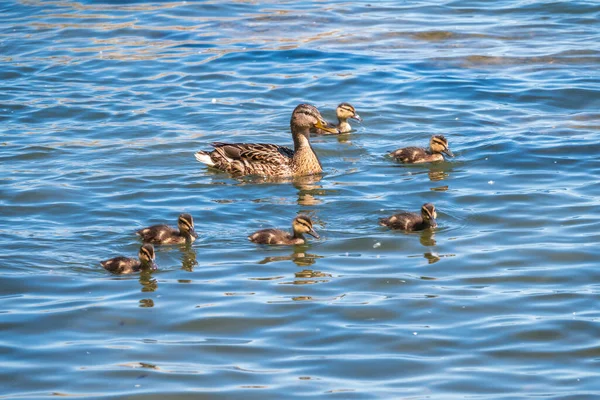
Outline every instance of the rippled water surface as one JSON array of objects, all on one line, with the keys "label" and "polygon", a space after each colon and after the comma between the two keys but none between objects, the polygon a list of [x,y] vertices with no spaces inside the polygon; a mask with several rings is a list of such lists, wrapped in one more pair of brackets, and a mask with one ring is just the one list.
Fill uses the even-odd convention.
[{"label": "rippled water surface", "polygon": [[[600,162],[600,3],[593,1],[312,1],[99,2],[8,0],[0,3],[0,398],[75,396],[147,398],[398,398],[417,399],[600,398]],[[316,105],[327,120],[334,120],[337,103],[351,102],[365,121],[347,135],[312,138],[324,168],[324,176],[281,183],[234,178],[205,168],[193,154],[214,141],[262,142],[292,145],[288,122],[294,106],[305,101]],[[134,230],[156,223],[175,224],[181,212],[193,214],[200,237],[192,246],[157,247],[158,271],[126,276],[109,275],[98,262],[117,255],[135,256],[140,245]],[[288,228],[297,213],[310,214],[322,238],[297,247],[264,247],[248,242],[247,235],[262,227]],[[404,166],[384,157],[387,152],[406,145],[426,145],[431,134],[445,134],[456,157],[433,165]],[[427,201],[438,208],[438,229],[414,233],[393,232],[377,225],[378,218],[403,210],[417,211]]]}]

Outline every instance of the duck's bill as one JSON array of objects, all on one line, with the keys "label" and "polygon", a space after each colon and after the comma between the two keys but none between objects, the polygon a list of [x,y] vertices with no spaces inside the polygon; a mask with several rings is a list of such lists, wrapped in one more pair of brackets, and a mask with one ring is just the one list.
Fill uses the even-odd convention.
[{"label": "duck's bill", "polygon": [[327,132],[334,134],[338,134],[340,133],[338,129],[336,127],[332,126],[325,122],[320,120],[319,119],[315,125],[315,127]]},{"label": "duck's bill", "polygon": [[360,122],[362,122],[362,118],[357,114],[355,114],[350,118],[352,118]]},{"label": "duck's bill", "polygon": [[196,230],[192,230],[191,232],[190,230],[190,234],[192,237],[197,239],[198,238],[198,234],[194,231]]},{"label": "duck's bill", "polygon": [[153,270],[157,270],[158,268],[157,264],[154,262],[153,261],[150,265],[150,269]]},{"label": "duck's bill", "polygon": [[445,149],[443,152],[450,157],[454,157],[454,154],[449,150],[451,149]]},{"label": "duck's bill", "polygon": [[317,239],[321,238],[320,237],[317,232],[313,229],[312,229],[308,232],[307,233]]}]

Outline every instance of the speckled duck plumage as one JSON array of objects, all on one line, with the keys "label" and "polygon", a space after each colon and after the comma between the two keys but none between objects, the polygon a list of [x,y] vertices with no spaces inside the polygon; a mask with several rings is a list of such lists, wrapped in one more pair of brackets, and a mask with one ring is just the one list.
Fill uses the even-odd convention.
[{"label": "speckled duck plumage", "polygon": [[184,213],[179,215],[178,222],[178,229],[176,229],[166,225],[156,225],[141,229],[135,233],[142,238],[143,243],[162,244],[178,244],[193,243],[198,236],[195,231],[193,218],[190,214]]},{"label": "speckled duck plumage", "polygon": [[292,221],[292,233],[287,232],[279,229],[272,229],[274,228],[260,230],[248,236],[249,241],[260,244],[281,245],[297,245],[304,244],[305,242],[304,234],[308,234],[318,239],[320,237],[313,228],[312,220],[307,216],[303,215],[299,215]]},{"label": "speckled duck plumage", "polygon": [[286,177],[318,174],[322,172],[322,166],[310,143],[310,128],[317,128],[324,129],[332,133],[338,133],[337,129],[328,127],[318,110],[314,106],[306,104],[300,104],[293,111],[290,124],[294,145],[294,150],[274,144],[250,143],[227,143],[217,142],[213,143],[214,151],[199,151],[194,155],[198,161],[206,164],[211,167],[231,174],[235,176],[258,175],[272,177]]},{"label": "speckled duck plumage", "polygon": [[138,259],[125,257],[121,256],[106,260],[101,262],[102,267],[108,271],[115,274],[128,274],[136,272],[146,268],[154,270],[158,268],[154,262],[155,256],[154,248],[152,244],[145,244],[140,247],[138,255]]},{"label": "speckled duck plumage", "polygon": [[448,141],[443,135],[433,135],[430,140],[430,148],[413,147],[409,147],[398,149],[390,153],[390,156],[403,163],[421,163],[439,161],[443,161],[444,159],[443,153],[450,157],[454,157],[448,146]]},{"label": "speckled duck plumage", "polygon": [[380,225],[399,230],[410,231],[417,231],[437,227],[437,221],[436,223],[437,213],[435,207],[432,203],[425,203],[421,208],[420,214],[411,212],[402,212],[387,218],[381,218],[379,221]]}]

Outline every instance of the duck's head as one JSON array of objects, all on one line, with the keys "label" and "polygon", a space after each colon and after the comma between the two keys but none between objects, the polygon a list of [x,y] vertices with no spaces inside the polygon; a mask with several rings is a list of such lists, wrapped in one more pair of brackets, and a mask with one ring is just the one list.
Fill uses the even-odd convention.
[{"label": "duck's head", "polygon": [[193,219],[191,215],[186,213],[184,213],[179,216],[178,221],[178,227],[181,233],[185,235],[190,237],[197,238],[198,234],[195,232]]},{"label": "duck's head", "polygon": [[317,233],[313,228],[313,224],[311,219],[305,215],[299,215],[292,221],[292,226],[293,230],[296,235],[308,234],[318,239],[320,237]]},{"label": "duck's head", "polygon": [[300,104],[293,111],[290,124],[292,132],[308,132],[312,128],[316,128],[321,129],[327,132],[336,134],[339,133],[338,129],[330,126],[323,118],[317,108],[308,104]]},{"label": "duck's head", "polygon": [[425,203],[421,208],[421,215],[424,221],[428,222],[432,227],[436,227],[437,225],[436,221],[437,215],[437,213],[435,207],[432,203]]},{"label": "duck's head", "polygon": [[356,120],[360,122],[362,121],[362,118],[357,114],[355,109],[351,104],[347,103],[340,103],[336,109],[336,114],[339,120],[343,121],[348,119],[349,118],[355,119]]},{"label": "duck's head", "polygon": [[451,157],[454,157],[453,153],[450,150],[448,146],[448,142],[446,138],[442,135],[433,135],[430,140],[430,148],[433,153],[443,153]]},{"label": "duck's head", "polygon": [[145,244],[140,247],[138,256],[141,263],[146,266],[151,267],[151,269],[157,269],[157,265],[154,263],[155,257],[155,253],[153,244]]}]

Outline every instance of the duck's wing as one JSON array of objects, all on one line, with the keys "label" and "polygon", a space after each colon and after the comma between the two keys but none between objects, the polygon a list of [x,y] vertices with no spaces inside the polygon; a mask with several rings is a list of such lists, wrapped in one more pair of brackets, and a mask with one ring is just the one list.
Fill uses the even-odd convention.
[{"label": "duck's wing", "polygon": [[288,242],[291,235],[284,231],[277,229],[271,229],[265,229],[255,232],[248,237],[249,240],[255,243],[264,244],[283,244]]},{"label": "duck's wing", "polygon": [[407,147],[405,148],[398,149],[390,153],[390,156],[404,163],[412,163],[416,162],[421,159],[427,154],[426,149],[419,147]]},{"label": "duck's wing", "polygon": [[160,243],[164,241],[168,237],[178,233],[179,231],[167,225],[154,225],[137,231],[136,234],[141,237],[142,241],[145,243]]},{"label": "duck's wing", "polygon": [[215,168],[237,175],[251,175],[282,176],[291,175],[291,163],[294,153],[294,151],[286,147],[273,144],[253,143],[228,143],[216,142],[212,144],[215,149],[209,153]]},{"label": "duck's wing", "polygon": [[416,223],[422,220],[421,215],[411,212],[401,212],[391,216],[387,218],[381,218],[379,221],[380,225],[388,227],[392,229],[398,229],[405,230],[409,229]]}]

